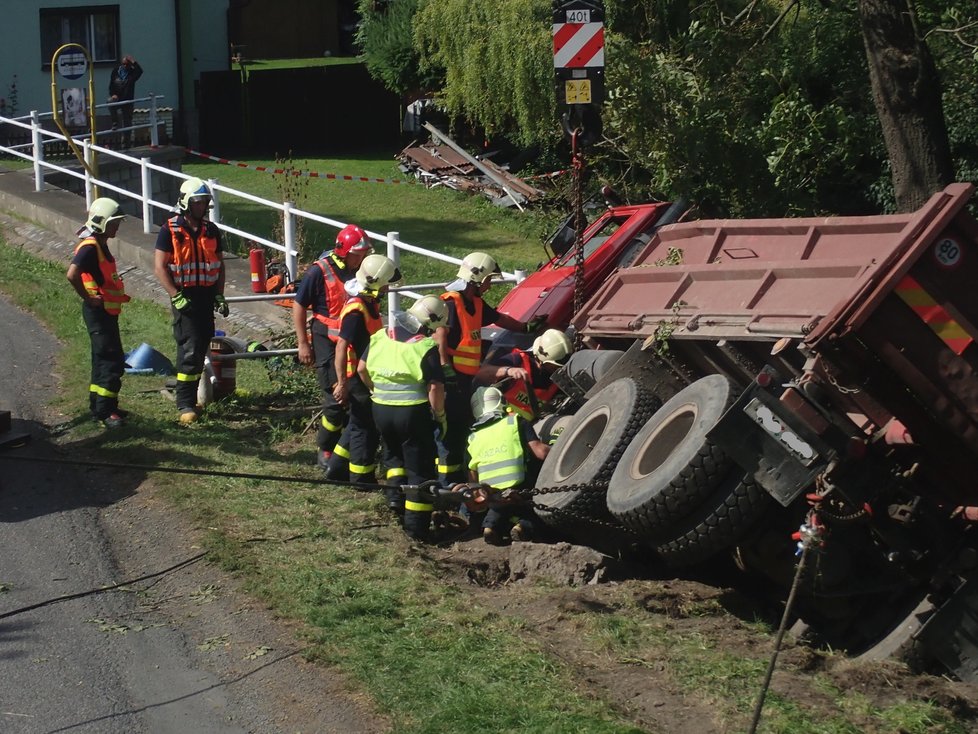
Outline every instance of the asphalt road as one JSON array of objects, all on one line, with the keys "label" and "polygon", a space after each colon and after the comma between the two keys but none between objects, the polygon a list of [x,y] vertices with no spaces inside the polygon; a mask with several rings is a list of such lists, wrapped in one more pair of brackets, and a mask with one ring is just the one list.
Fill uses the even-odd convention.
[{"label": "asphalt road", "polygon": [[[106,592],[4,617],[9,612],[59,596],[98,588],[125,580],[113,565],[111,549],[100,523],[100,512],[131,489],[106,486],[94,472],[83,473],[70,466],[0,460],[0,730],[6,734],[43,732],[156,733],[181,732],[224,733],[254,731],[238,724],[220,679],[196,665],[184,634],[170,625],[149,621],[134,592]],[[57,383],[49,368],[58,345],[30,316],[0,299],[0,408],[12,411],[15,430],[29,431],[33,436],[29,451],[42,456],[62,456],[64,449],[48,443],[43,430],[42,407]]]}]

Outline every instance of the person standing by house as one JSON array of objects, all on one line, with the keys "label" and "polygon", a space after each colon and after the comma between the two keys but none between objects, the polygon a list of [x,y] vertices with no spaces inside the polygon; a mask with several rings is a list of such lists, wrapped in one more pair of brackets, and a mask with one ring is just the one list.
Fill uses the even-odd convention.
[{"label": "person standing by house", "polygon": [[92,202],[83,232],[83,238],[76,248],[66,276],[82,300],[82,313],[91,341],[91,379],[89,389],[89,406],[94,417],[110,429],[123,425],[126,413],[118,408],[118,400],[125,363],[118,322],[122,305],[131,299],[127,296],[113,256],[108,247],[108,239],[115,237],[124,218],[117,202],[109,198],[99,198]]},{"label": "person standing by house", "polygon": [[474,252],[466,256],[461,263],[456,280],[448,285],[446,292],[439,297],[448,305],[448,317],[446,325],[437,329],[434,336],[438,346],[446,381],[448,433],[439,437],[439,478],[445,487],[465,480],[464,466],[465,442],[473,419],[469,403],[473,387],[473,379],[478,373],[483,356],[481,330],[483,326],[495,324],[512,331],[534,333],[543,326],[546,317],[537,317],[527,323],[521,322],[485,303],[482,296],[492,286],[492,278],[501,272],[494,258],[483,252]]},{"label": "person standing by house", "polygon": [[[347,420],[348,410],[332,396],[337,380],[335,361],[336,357],[336,345],[340,331],[340,314],[348,298],[346,284],[354,278],[363,260],[374,251],[365,230],[354,224],[349,224],[338,233],[333,249],[324,253],[308,269],[300,281],[292,307],[293,325],[296,337],[299,363],[309,366],[315,365],[317,378],[322,398],[322,412],[317,434],[317,464],[324,472]],[[313,316],[311,327],[311,344],[307,331],[309,310]]]},{"label": "person standing by house", "polygon": [[434,296],[425,296],[414,303],[403,316],[409,335],[403,342],[392,338],[382,329],[372,335],[367,351],[361,357],[358,370],[361,379],[371,392],[374,421],[382,441],[382,461],[387,471],[388,488],[385,492],[389,507],[398,514],[402,513],[405,532],[414,539],[426,541],[434,506],[415,497],[405,498],[400,489],[401,484],[418,485],[436,478],[434,424],[443,425],[445,420],[444,378],[436,345],[430,334],[447,316],[447,308],[442,300]]},{"label": "person standing by house", "polygon": [[170,297],[174,336],[177,347],[177,375],[176,402],[181,424],[190,424],[198,421],[197,396],[199,383],[215,326],[214,311],[226,317],[230,310],[224,297],[225,273],[219,228],[206,218],[212,197],[209,187],[199,178],[190,178],[181,185],[177,208],[179,213],[167,220],[160,229],[155,248],[154,272],[159,282]]},{"label": "person standing by house", "polygon": [[[135,83],[142,76],[143,70],[137,61],[130,55],[125,55],[120,64],[112,69],[109,85],[109,103],[132,101],[135,96]],[[134,103],[130,102],[126,104],[116,104],[110,107],[110,113],[112,121],[112,130],[131,127],[132,123]],[[127,148],[131,147],[132,131],[127,129],[122,135],[123,147]]]}]

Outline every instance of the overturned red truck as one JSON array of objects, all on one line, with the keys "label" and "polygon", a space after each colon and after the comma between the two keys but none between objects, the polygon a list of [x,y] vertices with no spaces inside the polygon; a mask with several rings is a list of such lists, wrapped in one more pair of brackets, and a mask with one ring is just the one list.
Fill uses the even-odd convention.
[{"label": "overturned red truck", "polygon": [[[615,521],[664,561],[677,566],[699,564],[731,553],[740,568],[788,590],[802,548],[808,555],[796,606],[799,626],[815,641],[874,658],[912,650],[918,659],[937,661],[964,680],[978,677],[978,331],[978,223],[965,208],[975,187],[954,183],[915,213],[869,217],[700,221],[661,226],[628,265],[613,272],[571,322],[589,348],[623,355],[589,384],[568,372],[557,379],[577,403],[542,470],[537,486],[575,488],[538,496],[547,522],[575,533],[581,516]],[[581,485],[607,485],[606,494]]]}]

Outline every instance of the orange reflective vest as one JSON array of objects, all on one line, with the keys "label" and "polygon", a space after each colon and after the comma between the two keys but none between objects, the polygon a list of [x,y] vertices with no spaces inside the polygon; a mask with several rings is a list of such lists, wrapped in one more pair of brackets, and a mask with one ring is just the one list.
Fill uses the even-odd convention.
[{"label": "orange reflective vest", "polygon": [[121,311],[122,304],[132,299],[125,292],[123,280],[118,273],[115,261],[108,258],[96,238],[88,237],[80,242],[76,248],[75,255],[85,246],[94,246],[97,254],[99,269],[101,273],[103,282],[100,286],[91,273],[81,272],[82,282],[86,292],[93,296],[100,296],[103,301],[103,307],[107,314],[118,315]]},{"label": "orange reflective vest", "polygon": [[441,299],[447,302],[453,300],[460,329],[460,339],[458,345],[454,347],[449,346],[447,350],[452,359],[454,368],[458,373],[474,376],[478,371],[482,356],[482,342],[481,335],[483,311],[483,302],[481,298],[476,298],[474,302],[475,308],[473,314],[469,314],[465,307],[464,299],[460,292],[450,291],[440,295]]},{"label": "orange reflective vest", "polygon": [[525,380],[510,380],[508,389],[504,392],[504,396],[512,411],[527,420],[532,420],[536,417],[529,398],[529,390],[532,389],[538,406],[552,399],[558,389],[556,385],[551,383],[548,388],[531,388],[532,380],[532,359],[529,353],[515,348],[512,353],[519,355],[521,362],[521,366],[531,377],[530,384]]},{"label": "orange reflective vest", "polygon": [[179,288],[209,286],[216,285],[220,277],[222,262],[218,247],[218,243],[215,226],[209,222],[203,222],[196,242],[187,229],[179,223],[182,217],[176,216],[168,220],[167,225],[170,231],[173,248],[172,259],[168,266],[175,285]]},{"label": "orange reflective vest", "polygon": [[328,337],[334,342],[339,338],[340,322],[340,316],[348,297],[344,282],[336,271],[337,266],[331,253],[315,262],[322,272],[328,315],[314,313],[314,318],[326,326]]},{"label": "orange reflective vest", "polygon": [[[370,336],[382,329],[383,325],[379,310],[379,304],[375,301],[368,301],[359,295],[350,298],[343,307],[339,319],[340,324],[347,314],[358,311],[362,313],[367,331]],[[347,357],[346,374],[349,379],[357,372],[359,358],[351,342],[347,346]]]}]

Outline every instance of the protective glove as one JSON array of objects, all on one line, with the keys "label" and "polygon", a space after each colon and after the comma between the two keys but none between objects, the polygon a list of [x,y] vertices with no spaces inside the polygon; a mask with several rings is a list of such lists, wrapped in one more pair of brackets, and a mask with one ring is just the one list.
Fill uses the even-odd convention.
[{"label": "protective glove", "polygon": [[548,319],[548,315],[541,315],[533,318],[529,321],[525,323],[525,329],[528,334],[536,333],[546,325]]},{"label": "protective glove", "polygon": [[441,438],[444,439],[447,435],[448,428],[447,417],[448,416],[444,413],[439,414],[435,414],[434,417],[437,425],[440,431]]},{"label": "protective glove", "polygon": [[224,296],[220,294],[215,296],[214,303],[214,308],[221,316],[226,317],[229,315],[229,306]]},{"label": "protective glove", "polygon": [[184,294],[182,290],[171,296],[171,303],[176,310],[183,312],[187,312],[190,310],[191,304]]},{"label": "protective glove", "polygon": [[457,383],[457,374],[452,363],[446,363],[441,365],[443,372],[443,374],[446,384],[453,385]]}]

